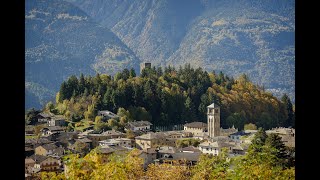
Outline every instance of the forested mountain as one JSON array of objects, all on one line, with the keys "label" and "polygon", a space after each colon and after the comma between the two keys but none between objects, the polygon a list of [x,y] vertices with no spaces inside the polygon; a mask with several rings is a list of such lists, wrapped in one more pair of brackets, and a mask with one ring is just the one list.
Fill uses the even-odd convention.
[{"label": "forested mountain", "polygon": [[285,92],[294,100],[295,84],[295,48],[294,44],[295,20],[295,1],[261,0],[156,0],[121,0],[109,0],[105,1],[99,0],[69,0],[83,10],[97,22],[106,27],[110,28],[124,43],[130,47],[141,60],[151,62],[157,66],[171,65],[178,66],[188,62],[195,67],[201,67],[207,70],[222,71],[235,77],[245,72],[256,83],[262,85],[279,97]]},{"label": "forested mountain", "polygon": [[[177,69],[169,66],[164,68],[147,68],[142,71],[141,76],[137,76],[134,70],[125,69],[114,76],[103,74],[98,74],[94,77],[81,75],[80,78],[72,76],[61,84],[60,89],[56,97],[56,104],[48,103],[46,110],[56,113],[65,115],[68,120],[73,123],[89,121],[93,123],[97,118],[97,112],[100,110],[109,110],[115,113],[125,113],[126,118],[118,120],[111,120],[104,125],[114,128],[116,123],[118,128],[123,127],[128,121],[135,120],[146,120],[157,126],[184,124],[188,122],[198,121],[207,122],[206,118],[207,106],[214,102],[221,107],[221,126],[224,128],[235,126],[236,128],[243,129],[245,124],[252,123],[260,127],[267,129],[283,126],[285,127],[294,126],[294,113],[291,101],[285,94],[280,101],[262,88],[253,84],[246,75],[241,75],[239,78],[235,79],[222,73],[208,72],[200,68],[194,69],[188,64]],[[101,123],[95,122],[96,125]]]},{"label": "forested mountain", "polygon": [[63,80],[73,74],[78,75],[81,73],[94,75],[97,72],[111,74],[124,68],[132,67],[137,69],[140,61],[128,47],[112,32],[108,28],[103,27],[92,20],[87,14],[77,7],[68,2],[60,0],[51,1],[39,0],[26,0],[25,5],[25,82],[26,101],[25,108],[35,107],[39,108],[50,100],[54,99],[55,94]]}]

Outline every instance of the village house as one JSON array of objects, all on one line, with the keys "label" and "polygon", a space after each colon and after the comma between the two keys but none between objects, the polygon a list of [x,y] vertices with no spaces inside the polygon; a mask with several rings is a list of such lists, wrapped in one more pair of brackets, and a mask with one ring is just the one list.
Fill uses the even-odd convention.
[{"label": "village house", "polygon": [[36,162],[31,158],[26,158],[25,161],[25,173],[27,174],[31,174],[30,170],[33,166],[34,168],[34,166]]},{"label": "village house", "polygon": [[[159,159],[159,163],[166,163],[174,165],[185,166],[192,166],[196,165],[196,164],[199,160],[199,158],[201,154],[201,152],[187,153],[189,152],[177,152],[168,156],[164,156],[160,158]],[[176,163],[178,164],[173,164]]]},{"label": "village house", "polygon": [[33,171],[59,171],[60,169],[61,164],[61,160],[59,158],[48,156],[37,155],[33,155],[28,158],[30,158],[35,161],[35,162],[34,166]]},{"label": "village house", "polygon": [[179,152],[192,153],[197,152],[201,152],[199,149],[193,146],[189,146],[187,147],[181,148],[178,150]]},{"label": "village house", "polygon": [[107,110],[102,110],[104,111],[98,111],[98,116],[102,116],[104,121],[111,119],[116,119],[120,118],[120,117],[112,112]]},{"label": "village house", "polygon": [[239,131],[235,133],[229,135],[229,137],[231,140],[239,143],[242,142],[241,137],[250,135],[250,133],[246,133],[245,131]]},{"label": "village house", "polygon": [[87,144],[87,145],[91,150],[93,147],[92,142],[93,141],[89,139],[85,137],[85,138],[74,139],[76,140],[74,141],[79,141],[79,142]]},{"label": "village house", "polygon": [[108,145],[109,146],[120,146],[128,148],[132,148],[132,146],[131,139],[125,138],[117,138],[113,139],[109,139],[101,141],[99,141],[99,145],[102,146]]},{"label": "village house", "polygon": [[41,145],[35,148],[35,154],[38,155],[46,156],[51,155],[55,155],[59,156],[63,155],[64,151],[65,150],[61,147],[56,146],[55,143],[50,143],[52,144],[47,144]]},{"label": "village house", "polygon": [[103,163],[107,162],[109,161],[108,156],[112,154],[116,154],[118,155],[123,154],[129,151],[129,149],[121,146],[111,146],[105,145],[103,146],[99,146],[98,150],[97,152],[102,155],[102,158],[101,159]]},{"label": "village house", "polygon": [[34,149],[36,147],[40,145],[46,144],[53,143],[53,141],[51,141],[46,138],[40,137],[39,139],[35,138],[27,139],[25,139],[25,147],[28,147]]},{"label": "village house", "polygon": [[228,152],[232,152],[232,147],[235,146],[231,144],[226,142],[221,141],[217,141],[213,142],[207,141],[209,142],[204,142],[200,144],[199,145],[199,150],[203,153],[207,154],[218,155],[221,151],[222,148],[226,148],[230,151]]},{"label": "village house", "polygon": [[220,131],[220,136],[229,136],[231,134],[238,132],[238,128],[237,130],[233,125],[231,128],[223,129],[221,126]]},{"label": "village house", "polygon": [[132,122],[128,122],[125,128],[126,132],[128,130],[132,130],[133,132],[142,131],[150,131],[151,129],[151,125],[153,124],[147,121],[134,121]]},{"label": "village house", "polygon": [[291,147],[295,147],[295,129],[293,128],[286,128],[282,127],[278,127],[276,128],[272,128],[271,130],[267,130],[266,132],[268,135],[274,133],[274,134],[278,134],[281,138],[281,139],[285,145],[286,146]]},{"label": "village house", "polygon": [[65,128],[60,126],[49,126],[44,128],[40,131],[42,132],[42,136],[48,136],[52,134],[57,133],[64,132],[65,130]]},{"label": "village house", "polygon": [[25,126],[25,135],[28,136],[32,136],[36,134],[34,134],[35,132],[34,127],[36,126],[32,126],[28,125],[29,126]]},{"label": "village house", "polygon": [[199,136],[199,135],[203,136],[203,133],[207,131],[207,127],[208,127],[206,123],[200,122],[191,122],[193,123],[188,123],[184,125],[184,131],[189,132],[190,132],[194,135],[192,136]]},{"label": "village house", "polygon": [[78,138],[83,138],[88,136],[88,135],[93,133],[95,131],[91,129],[90,130],[86,130],[82,132],[78,133]]},{"label": "village house", "polygon": [[144,149],[151,148],[163,145],[166,145],[166,136],[162,133],[158,133],[150,132],[146,134],[144,134],[140,136],[135,137],[135,142],[138,149]]},{"label": "village house", "polygon": [[157,159],[157,153],[156,148],[146,148],[148,149],[140,150],[140,152],[139,157],[143,159],[144,161],[143,168],[146,169],[147,169],[148,165],[155,162],[153,161]]},{"label": "village house", "polygon": [[48,124],[49,128],[51,126],[63,126],[67,123],[65,122],[66,118],[62,115],[56,115],[52,117],[50,117],[52,118],[48,120]]},{"label": "village house", "polygon": [[46,123],[55,115],[53,113],[49,112],[41,112],[43,113],[39,113],[36,117],[39,123]]},{"label": "village house", "polygon": [[125,137],[125,134],[117,131],[111,130],[103,132],[101,134],[97,134],[91,133],[87,135],[87,138],[91,140],[92,140],[92,144],[93,148],[98,146],[99,145],[99,141],[105,140],[107,139],[120,138]]}]

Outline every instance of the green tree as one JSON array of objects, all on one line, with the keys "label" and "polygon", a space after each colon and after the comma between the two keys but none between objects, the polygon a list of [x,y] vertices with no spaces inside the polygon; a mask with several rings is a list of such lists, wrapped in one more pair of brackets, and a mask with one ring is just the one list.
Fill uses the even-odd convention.
[{"label": "green tree", "polygon": [[286,159],[288,158],[288,157],[285,145],[284,144],[281,137],[278,135],[273,133],[267,136],[265,143],[267,147],[268,146],[272,148],[275,148],[277,151],[274,152],[276,157],[277,157],[279,161],[278,163],[283,166],[285,166]]},{"label": "green tree", "polygon": [[33,108],[29,109],[26,111],[25,117],[25,121],[28,126],[29,124],[32,125],[36,124],[37,120],[38,122],[37,116],[40,112],[40,111]]},{"label": "green tree", "polygon": [[289,126],[294,127],[295,125],[295,121],[294,123],[295,117],[294,117],[295,115],[293,110],[293,106],[290,99],[287,95],[288,94],[284,94],[281,98],[281,102],[285,105],[286,112],[287,110],[288,117],[286,121],[286,122],[282,125],[287,127]]},{"label": "green tree", "polygon": [[266,145],[265,144],[265,142],[268,136],[267,135],[263,128],[259,128],[252,141],[252,143],[250,147],[249,146],[249,150],[252,150],[254,152],[261,152],[262,150],[262,146]]},{"label": "green tree", "polygon": [[193,180],[202,179],[210,180],[208,179],[226,179],[227,175],[228,175],[228,171],[230,164],[230,162],[227,155],[227,149],[223,148],[221,152],[216,156],[211,156],[206,154],[202,154],[200,157],[198,162],[192,170],[192,175],[191,179]]},{"label": "green tree", "polygon": [[244,126],[244,130],[257,130],[257,126],[254,124],[252,123],[248,123],[250,124],[245,124]]},{"label": "green tree", "polygon": [[136,74],[134,68],[131,68],[130,70],[129,77],[131,78],[136,77]]}]

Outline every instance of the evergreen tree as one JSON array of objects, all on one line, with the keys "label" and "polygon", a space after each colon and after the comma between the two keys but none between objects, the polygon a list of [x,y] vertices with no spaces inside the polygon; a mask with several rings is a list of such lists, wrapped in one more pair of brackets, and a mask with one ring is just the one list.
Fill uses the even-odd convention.
[{"label": "evergreen tree", "polygon": [[286,120],[285,124],[282,125],[286,127],[292,126],[293,128],[294,126],[294,121],[295,117],[294,117],[295,115],[293,110],[293,106],[290,99],[287,95],[288,94],[284,94],[281,99],[281,101],[285,106],[288,116],[287,120]]},{"label": "evergreen tree", "polygon": [[136,74],[134,69],[132,67],[130,70],[129,77],[131,78],[136,77]]},{"label": "evergreen tree", "polygon": [[272,133],[266,139],[265,144],[270,147],[273,148],[275,148],[277,151],[274,152],[274,156],[275,154],[279,161],[278,163],[284,166],[284,164],[286,160],[286,158],[288,158],[286,151],[286,148],[283,142],[281,137],[279,135]]},{"label": "evergreen tree", "polygon": [[266,138],[267,140],[267,135],[264,129],[260,127],[255,135],[249,148],[249,151],[254,152],[261,152],[262,150],[262,146],[266,145],[265,144]]}]

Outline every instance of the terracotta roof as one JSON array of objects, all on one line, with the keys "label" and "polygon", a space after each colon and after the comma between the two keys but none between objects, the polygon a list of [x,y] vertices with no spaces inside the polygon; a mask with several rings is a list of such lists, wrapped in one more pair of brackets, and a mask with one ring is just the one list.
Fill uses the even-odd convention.
[{"label": "terracotta roof", "polygon": [[183,126],[194,128],[206,128],[207,126],[207,124],[202,122],[191,122],[193,123],[188,123]]}]

